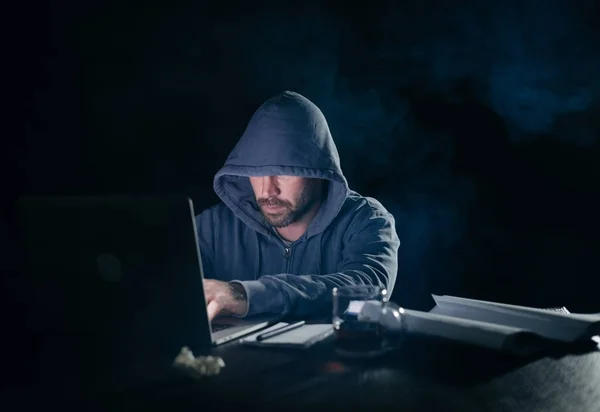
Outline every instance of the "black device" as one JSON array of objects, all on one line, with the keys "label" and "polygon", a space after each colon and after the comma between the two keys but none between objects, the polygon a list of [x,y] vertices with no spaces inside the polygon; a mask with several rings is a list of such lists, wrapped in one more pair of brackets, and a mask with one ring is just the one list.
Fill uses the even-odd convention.
[{"label": "black device", "polygon": [[26,327],[32,334],[36,350],[30,363],[34,366],[32,376],[38,384],[66,394],[117,392],[174,377],[173,361],[183,346],[187,346],[196,354],[208,354],[213,346],[261,329],[271,324],[276,319],[224,319],[218,332],[211,329],[207,314],[203,286],[203,274],[192,200],[185,197],[120,197],[27,197],[19,200],[19,221],[25,253],[26,270],[15,296],[21,307],[25,308]]}]

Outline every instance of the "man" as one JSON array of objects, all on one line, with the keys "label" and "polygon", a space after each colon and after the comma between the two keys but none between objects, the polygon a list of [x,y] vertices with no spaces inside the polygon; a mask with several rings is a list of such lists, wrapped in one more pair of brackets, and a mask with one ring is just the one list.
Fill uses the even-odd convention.
[{"label": "man", "polygon": [[324,116],[318,107],[298,93],[286,91],[267,100],[253,115],[243,135],[214,179],[214,190],[223,202],[206,210],[196,217],[203,266],[206,277],[204,284],[208,312],[211,319],[218,315],[231,315],[241,317],[263,314],[306,316],[330,313],[332,288],[350,285],[376,285],[392,290],[395,282],[397,267],[397,252],[400,244],[392,215],[375,199],[363,197],[349,188],[340,166],[339,156]]}]

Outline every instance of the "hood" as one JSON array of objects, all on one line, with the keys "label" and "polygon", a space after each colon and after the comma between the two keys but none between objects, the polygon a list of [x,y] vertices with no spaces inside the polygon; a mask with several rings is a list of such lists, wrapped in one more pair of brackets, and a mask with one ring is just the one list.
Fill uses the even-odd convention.
[{"label": "hood", "polygon": [[264,220],[260,212],[248,177],[284,175],[325,179],[330,182],[326,198],[319,211],[307,229],[306,236],[310,237],[323,232],[339,212],[349,192],[348,184],[341,170],[339,155],[323,113],[314,103],[298,93],[286,91],[269,99],[259,107],[252,117],[244,133],[228,157],[224,165],[215,175],[213,185],[215,192],[228,208],[245,224],[256,231],[267,235],[271,233],[270,227]]}]

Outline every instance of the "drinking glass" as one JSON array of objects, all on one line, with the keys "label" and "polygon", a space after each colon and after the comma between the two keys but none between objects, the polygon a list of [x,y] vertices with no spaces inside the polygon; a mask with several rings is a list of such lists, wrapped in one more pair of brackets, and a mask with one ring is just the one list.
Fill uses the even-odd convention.
[{"label": "drinking glass", "polygon": [[[399,341],[398,328],[394,330],[383,326],[386,322],[381,322],[375,319],[359,319],[359,314],[364,303],[369,302],[378,304],[382,315],[391,310],[395,310],[397,306],[389,303],[389,297],[386,289],[376,286],[359,285],[361,286],[347,286],[333,289],[333,323],[336,352],[342,356],[357,357],[370,357],[382,354],[394,347]],[[403,322],[402,318],[396,313],[397,322]]]}]

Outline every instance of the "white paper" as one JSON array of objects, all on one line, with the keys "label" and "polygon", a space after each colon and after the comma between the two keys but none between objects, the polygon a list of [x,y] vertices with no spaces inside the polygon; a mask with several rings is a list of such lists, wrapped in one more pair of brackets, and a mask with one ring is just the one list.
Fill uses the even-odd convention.
[{"label": "white paper", "polygon": [[361,310],[365,303],[365,301],[350,301],[346,310],[345,313],[354,314],[358,314]]},{"label": "white paper", "polygon": [[571,314],[566,311],[557,311],[524,307],[448,296],[432,295],[437,305],[429,312],[404,310],[404,325],[408,334],[415,334],[447,339],[493,349],[509,351],[520,354],[527,354],[535,352],[546,338],[561,342],[571,342],[588,339],[600,334],[600,314]]},{"label": "white paper", "polygon": [[538,342],[533,334],[519,328],[472,320],[465,319],[428,312],[413,311],[405,309],[404,314],[405,327],[408,334],[414,334],[446,339],[492,349],[507,350],[517,353],[527,354],[534,351]]},{"label": "white paper", "polygon": [[442,296],[432,295],[437,304],[430,313],[452,317],[470,321],[476,321],[505,326],[523,332],[528,332],[544,338],[565,342],[573,342],[577,340],[589,338],[600,333],[600,315],[595,315],[564,313],[564,312],[518,306],[449,296]]},{"label": "white paper", "polygon": [[359,314],[366,303],[373,303],[377,305],[381,305],[381,302],[376,300],[354,300],[350,301],[344,313],[352,315],[357,315]]}]

